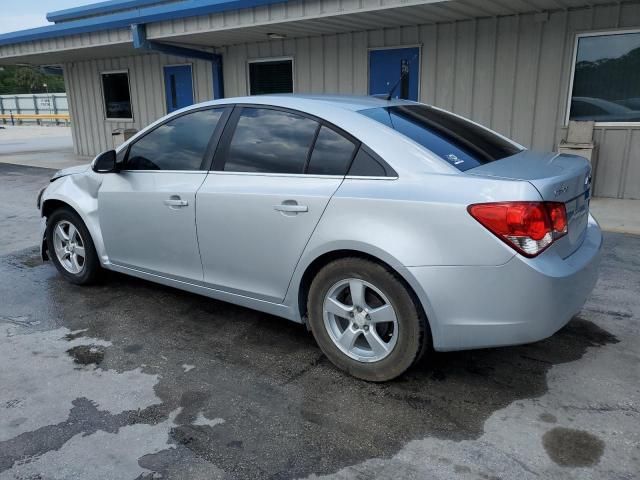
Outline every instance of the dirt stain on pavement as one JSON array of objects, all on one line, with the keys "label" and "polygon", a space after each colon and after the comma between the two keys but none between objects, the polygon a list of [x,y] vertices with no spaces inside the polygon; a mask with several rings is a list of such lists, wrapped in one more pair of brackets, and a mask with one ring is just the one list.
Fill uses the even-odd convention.
[{"label": "dirt stain on pavement", "polygon": [[80,345],[67,350],[67,352],[73,359],[75,363],[83,365],[89,365],[93,364],[98,365],[103,361],[105,353],[104,349],[102,347],[93,345]]},{"label": "dirt stain on pavement", "polygon": [[556,423],[557,421],[557,417],[552,414],[546,412],[539,414],[539,420],[546,423]]},{"label": "dirt stain on pavement", "polygon": [[601,439],[591,433],[584,431],[561,427],[557,427],[545,433],[542,439],[543,446],[551,459],[557,464],[561,466],[572,467],[587,467],[595,465],[599,462],[604,451],[605,445]]}]

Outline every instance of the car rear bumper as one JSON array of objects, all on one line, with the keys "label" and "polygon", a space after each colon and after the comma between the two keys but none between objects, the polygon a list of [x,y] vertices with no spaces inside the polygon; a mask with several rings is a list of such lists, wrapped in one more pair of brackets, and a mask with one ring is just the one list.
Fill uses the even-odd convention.
[{"label": "car rear bumper", "polygon": [[582,307],[597,281],[602,242],[602,234],[596,221],[590,216],[583,243],[574,253],[564,259],[550,249],[538,258],[529,259],[517,255],[502,266],[474,266],[410,267],[409,271],[422,289],[421,295],[431,325],[435,349],[441,351],[470,349],[522,344],[538,341],[551,335],[565,325]]}]

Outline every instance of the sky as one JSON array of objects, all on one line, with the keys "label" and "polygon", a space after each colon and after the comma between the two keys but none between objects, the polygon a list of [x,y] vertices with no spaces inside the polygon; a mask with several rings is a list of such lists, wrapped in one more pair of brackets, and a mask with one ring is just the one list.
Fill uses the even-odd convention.
[{"label": "sky", "polygon": [[59,10],[98,2],[90,0],[5,0],[2,5],[3,9],[2,16],[0,23],[0,33],[11,32],[24,29],[47,25],[46,14],[47,12]]}]

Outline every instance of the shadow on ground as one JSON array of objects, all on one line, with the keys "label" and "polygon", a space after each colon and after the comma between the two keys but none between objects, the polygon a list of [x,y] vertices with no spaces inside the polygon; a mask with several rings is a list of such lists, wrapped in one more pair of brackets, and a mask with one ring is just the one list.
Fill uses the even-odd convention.
[{"label": "shadow on ground", "polygon": [[[82,335],[112,342],[111,346],[96,349],[75,347],[68,352],[78,364],[94,363],[98,369],[127,371],[140,367],[146,372],[160,375],[154,391],[163,404],[117,415],[104,414],[84,398],[77,399],[66,422],[30,432],[0,444],[0,472],[12,466],[29,444],[28,455],[38,455],[60,446],[78,432],[113,431],[127,424],[164,422],[172,411],[182,408],[169,435],[177,448],[142,457],[139,463],[150,470],[167,474],[170,468],[194,458],[208,460],[235,478],[290,478],[316,473],[328,473],[370,458],[391,456],[409,441],[430,436],[454,440],[478,438],[482,433],[484,423],[492,413],[518,400],[540,396],[547,392],[546,373],[553,365],[578,360],[588,348],[617,342],[616,338],[587,320],[577,318],[551,338],[529,346],[454,353],[435,353],[398,380],[378,385],[357,380],[336,371],[321,353],[304,327],[275,317],[112,273],[102,285],[84,288],[64,283],[50,264],[38,265],[34,250],[16,256],[0,258],[0,281],[9,310],[15,305],[15,320],[43,329],[63,326],[73,331],[87,329]],[[211,429],[193,424],[198,411],[208,418],[223,418],[224,422]]]}]

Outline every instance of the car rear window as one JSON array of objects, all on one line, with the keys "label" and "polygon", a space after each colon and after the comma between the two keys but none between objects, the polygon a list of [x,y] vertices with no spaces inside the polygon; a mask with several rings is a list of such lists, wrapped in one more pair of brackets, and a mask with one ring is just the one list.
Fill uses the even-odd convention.
[{"label": "car rear window", "polygon": [[402,105],[361,110],[360,113],[389,127],[408,137],[426,148],[460,170],[465,171],[478,166],[508,157],[520,152],[520,148],[492,132],[469,121],[446,112],[424,105]]}]

